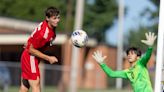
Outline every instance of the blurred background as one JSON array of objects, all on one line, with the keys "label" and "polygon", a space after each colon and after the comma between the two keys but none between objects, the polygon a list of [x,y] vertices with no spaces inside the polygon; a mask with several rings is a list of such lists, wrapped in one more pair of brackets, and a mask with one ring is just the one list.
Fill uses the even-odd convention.
[{"label": "blurred background", "polygon": [[[23,46],[26,42],[31,33],[34,29],[40,22],[44,20],[44,12],[47,7],[51,6],[55,6],[60,10],[61,14],[61,21],[57,29],[57,36],[53,46],[52,46],[43,53],[50,55],[54,55],[58,58],[59,62],[55,64],[51,65],[44,61],[40,63],[41,78],[42,92],[69,92],[72,90],[76,92],[132,92],[131,87],[128,80],[119,80],[107,77],[105,74],[91,56],[94,51],[98,49],[102,51],[104,55],[108,56],[105,63],[110,67],[115,70],[125,69],[130,66],[126,60],[126,56],[125,52],[127,48],[132,46],[139,47],[144,53],[147,47],[139,41],[142,39],[145,39],[145,32],[154,32],[158,34],[159,5],[160,1],[158,0],[0,0],[0,92],[18,92],[20,84],[21,75],[20,64],[20,60],[21,54],[23,50]],[[75,25],[75,21],[76,12],[78,12],[78,7],[77,2],[79,2],[82,1],[82,8],[83,10],[81,18],[82,20],[81,28],[86,31],[89,37],[89,41],[86,47],[78,49],[78,55],[74,55],[72,51],[73,51],[72,44],[70,40],[71,33],[74,31]],[[148,64],[148,68],[150,73],[151,81],[154,88],[155,72],[155,66],[156,48],[155,44],[153,54]],[[72,70],[72,57],[77,57],[76,66],[76,75],[75,80],[72,80],[71,76]],[[70,83],[74,81],[74,85]],[[69,88],[74,88],[74,90]]]}]

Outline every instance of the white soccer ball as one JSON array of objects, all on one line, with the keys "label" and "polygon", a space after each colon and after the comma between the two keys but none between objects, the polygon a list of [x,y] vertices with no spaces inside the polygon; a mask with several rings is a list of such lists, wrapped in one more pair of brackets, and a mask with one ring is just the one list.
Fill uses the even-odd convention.
[{"label": "white soccer ball", "polygon": [[82,30],[76,30],[72,33],[71,38],[73,45],[79,48],[86,46],[86,45],[88,41],[88,36],[86,32]]}]

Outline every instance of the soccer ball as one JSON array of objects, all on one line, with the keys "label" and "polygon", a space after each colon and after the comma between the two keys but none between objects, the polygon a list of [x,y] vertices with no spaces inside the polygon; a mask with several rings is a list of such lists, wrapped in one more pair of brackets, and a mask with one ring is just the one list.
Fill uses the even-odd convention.
[{"label": "soccer ball", "polygon": [[81,48],[85,46],[86,46],[86,45],[88,41],[88,36],[86,32],[82,30],[76,30],[72,33],[71,38],[73,45],[79,48]]}]

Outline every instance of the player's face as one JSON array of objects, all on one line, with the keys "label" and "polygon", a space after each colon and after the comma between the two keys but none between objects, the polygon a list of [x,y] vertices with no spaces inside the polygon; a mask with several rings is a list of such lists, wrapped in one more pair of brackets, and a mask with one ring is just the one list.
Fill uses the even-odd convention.
[{"label": "player's face", "polygon": [[56,27],[57,27],[60,20],[60,15],[56,16],[52,16],[49,18],[47,18],[48,23],[51,28]]},{"label": "player's face", "polygon": [[129,51],[127,57],[128,61],[131,63],[135,62],[138,58],[137,54],[133,51]]}]

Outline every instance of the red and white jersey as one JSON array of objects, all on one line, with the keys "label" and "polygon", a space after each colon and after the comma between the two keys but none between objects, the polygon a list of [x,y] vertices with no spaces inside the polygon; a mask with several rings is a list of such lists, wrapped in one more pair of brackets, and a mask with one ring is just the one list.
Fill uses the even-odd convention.
[{"label": "red and white jersey", "polygon": [[42,48],[48,44],[51,44],[53,40],[54,38],[55,40],[56,35],[54,31],[56,30],[52,31],[54,30],[49,27],[47,22],[45,21],[44,21],[40,23],[38,27],[34,30],[29,39],[28,40],[27,47],[28,49],[31,43],[35,49],[39,49]]},{"label": "red and white jersey", "polygon": [[31,55],[28,50],[29,50],[30,45],[33,45],[34,48],[38,50],[42,50],[43,49],[48,45],[50,45],[55,37],[56,37],[55,30],[54,30],[49,27],[47,22],[46,21],[42,21],[44,22],[41,22],[37,28],[35,29],[31,35],[28,40],[27,45],[25,49],[22,54],[21,59],[21,64],[22,74],[22,78],[27,79],[37,80],[36,79],[38,75],[40,78],[39,66],[38,68],[39,60],[36,56]]}]

